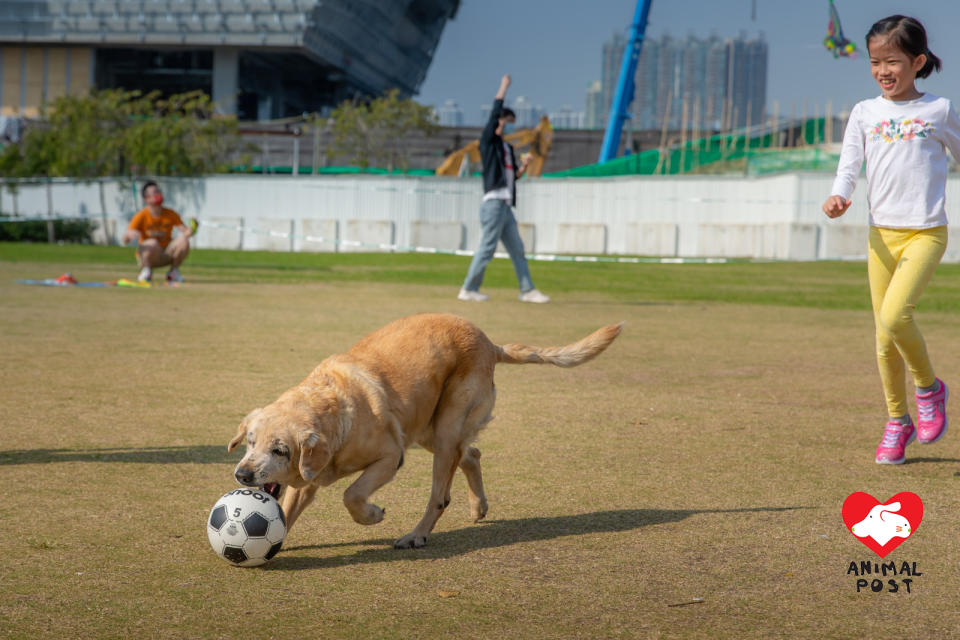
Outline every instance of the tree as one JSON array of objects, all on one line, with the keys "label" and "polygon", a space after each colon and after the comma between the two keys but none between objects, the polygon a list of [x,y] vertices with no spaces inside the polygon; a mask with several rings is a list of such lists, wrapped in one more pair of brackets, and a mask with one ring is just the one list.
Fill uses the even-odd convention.
[{"label": "tree", "polygon": [[[45,110],[43,122],[28,130],[20,143],[0,149],[0,175],[22,178],[39,177],[73,177],[89,182],[101,177],[131,178],[139,174],[178,176],[191,176],[227,170],[229,160],[244,149],[235,118],[213,117],[213,102],[200,90],[163,99],[158,91],[143,95],[140,91],[105,90],[92,92],[85,96],[63,96],[53,101]],[[103,184],[100,180],[101,210],[106,217],[106,205]]]},{"label": "tree", "polygon": [[9,145],[0,152],[0,169],[4,174],[18,177],[55,176],[86,178],[131,175],[138,172],[158,175],[191,176],[226,170],[231,157],[243,149],[235,118],[213,117],[213,103],[207,95],[198,91],[161,98],[158,91],[144,95],[140,91],[103,90],[82,97],[66,96],[58,98],[46,109],[44,122],[28,131],[19,145]]},{"label": "tree", "polygon": [[382,96],[365,103],[346,101],[340,104],[331,114],[333,139],[330,148],[331,155],[349,158],[362,167],[385,166],[390,172],[395,168],[406,170],[409,165],[409,136],[418,132],[427,137],[434,134],[438,127],[435,116],[430,107],[421,105],[410,99],[401,99],[398,90],[392,89]]}]

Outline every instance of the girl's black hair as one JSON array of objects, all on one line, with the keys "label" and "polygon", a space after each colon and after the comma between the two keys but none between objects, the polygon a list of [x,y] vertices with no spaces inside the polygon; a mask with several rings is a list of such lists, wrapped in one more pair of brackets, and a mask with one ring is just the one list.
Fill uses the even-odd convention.
[{"label": "girl's black hair", "polygon": [[926,31],[921,23],[914,18],[897,14],[882,19],[874,23],[866,36],[866,40],[868,51],[871,38],[878,36],[886,36],[894,46],[914,58],[922,54],[926,55],[927,60],[923,67],[915,74],[920,78],[927,78],[934,70],[939,72],[942,67],[941,60],[929,50]]}]

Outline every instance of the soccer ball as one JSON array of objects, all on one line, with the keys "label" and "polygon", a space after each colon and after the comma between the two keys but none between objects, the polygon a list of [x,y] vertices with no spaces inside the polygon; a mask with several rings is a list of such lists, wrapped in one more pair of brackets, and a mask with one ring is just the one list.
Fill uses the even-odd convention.
[{"label": "soccer ball", "polygon": [[284,515],[279,503],[269,494],[261,490],[244,488],[231,491],[223,495],[215,504],[210,513],[207,523],[208,538],[214,552],[235,566],[250,567],[261,565],[273,557],[280,550],[286,531]]}]

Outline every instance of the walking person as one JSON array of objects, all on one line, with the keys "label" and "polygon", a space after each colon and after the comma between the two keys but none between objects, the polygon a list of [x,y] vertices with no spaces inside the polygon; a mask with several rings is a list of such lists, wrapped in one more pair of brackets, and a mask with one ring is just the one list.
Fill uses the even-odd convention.
[{"label": "walking person", "polygon": [[[868,277],[876,328],[877,360],[889,418],[874,458],[877,464],[902,464],[906,446],[916,439],[923,443],[937,442],[947,430],[947,386],[936,376],[923,338],[913,318],[915,306],[945,252],[947,241],[947,218],[945,208],[947,165],[946,148],[960,160],[960,120],[949,100],[918,91],[915,81],[941,69],[941,61],[929,50],[925,29],[916,19],[895,14],[873,24],[866,38],[872,76],[881,88],[881,96],[859,102],[851,112],[844,136],[837,176],[822,211],[832,219],[845,214],[862,165],[866,163],[869,215]],[[913,423],[908,412],[905,376],[908,367],[916,387],[917,423]]]},{"label": "walking person", "polygon": [[516,118],[512,110],[503,107],[503,102],[511,80],[509,75],[504,75],[494,101],[489,119],[480,137],[479,148],[482,158],[484,193],[480,214],[482,236],[458,296],[459,300],[480,302],[488,300],[489,296],[478,292],[484,277],[485,270],[495,253],[498,241],[502,241],[511,259],[520,287],[520,301],[532,303],[547,303],[551,299],[534,287],[525,256],[523,244],[512,208],[516,205],[516,180],[524,175],[531,158],[526,156],[518,168],[514,148],[501,137],[509,133]]}]

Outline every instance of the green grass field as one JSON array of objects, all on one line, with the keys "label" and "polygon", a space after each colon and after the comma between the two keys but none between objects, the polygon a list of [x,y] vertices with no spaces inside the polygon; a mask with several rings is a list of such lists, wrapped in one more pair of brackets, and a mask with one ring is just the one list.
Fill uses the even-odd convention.
[{"label": "green grass field", "polygon": [[[960,502],[960,457],[955,433],[930,446],[911,444],[903,467],[876,466],[872,458],[884,421],[863,263],[672,265],[531,263],[534,281],[555,300],[542,306],[520,304],[509,261],[495,260],[487,275],[488,304],[461,303],[455,297],[469,259],[426,255],[289,254],[195,251],[183,271],[189,282],[178,288],[90,289],[22,286],[16,279],[56,277],[67,270],[83,282],[136,276],[130,248],[0,244],[0,397],[3,409],[0,480],[6,489],[0,516],[0,635],[15,638],[495,638],[801,638],[957,637],[960,552],[956,534]],[[396,317],[423,311],[451,312],[468,317],[498,343],[565,344],[610,321],[627,320],[623,335],[599,359],[575,369],[503,365],[497,369],[498,402],[494,420],[479,438],[490,511],[485,523],[469,523],[465,479],[458,473],[450,506],[423,550],[395,551],[390,544],[418,521],[429,495],[430,455],[413,448],[397,478],[373,497],[388,512],[384,522],[369,528],[354,524],[340,501],[347,479],[320,491],[273,561],[257,569],[235,569],[211,553],[204,529],[209,508],[233,483],[232,471],[241,454],[225,451],[241,417],[300,381],[316,364]],[[901,491],[915,491],[925,502],[923,525],[885,560],[917,564],[910,592],[858,592],[848,564],[879,559],[847,531],[840,517],[842,502],[856,490],[883,500]],[[960,381],[960,266],[942,265],[917,312],[940,378]]]}]

